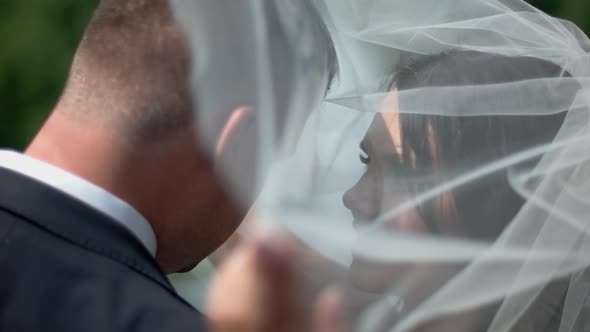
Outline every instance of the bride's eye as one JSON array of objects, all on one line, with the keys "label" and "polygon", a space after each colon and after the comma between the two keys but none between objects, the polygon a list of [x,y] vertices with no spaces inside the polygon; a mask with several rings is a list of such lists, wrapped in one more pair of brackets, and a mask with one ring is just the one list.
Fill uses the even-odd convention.
[{"label": "bride's eye", "polygon": [[361,149],[359,156],[360,160],[363,164],[367,165],[369,164],[371,160],[369,155],[366,151],[362,150]]}]

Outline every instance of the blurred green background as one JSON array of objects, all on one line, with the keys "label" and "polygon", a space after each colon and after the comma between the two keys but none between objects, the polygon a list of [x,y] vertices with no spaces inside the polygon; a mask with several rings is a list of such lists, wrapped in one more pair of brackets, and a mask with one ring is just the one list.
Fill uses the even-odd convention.
[{"label": "blurred green background", "polygon": [[[0,50],[0,147],[8,147],[18,149],[24,148],[52,108],[58,97],[66,78],[69,64],[85,25],[99,0],[0,0],[0,42],[3,46]],[[533,5],[553,15],[573,21],[590,34],[590,0],[529,0]]]},{"label": "blurred green background", "polygon": [[56,102],[68,73],[68,67],[85,25],[99,0],[0,0],[0,71],[0,147],[24,148]]}]

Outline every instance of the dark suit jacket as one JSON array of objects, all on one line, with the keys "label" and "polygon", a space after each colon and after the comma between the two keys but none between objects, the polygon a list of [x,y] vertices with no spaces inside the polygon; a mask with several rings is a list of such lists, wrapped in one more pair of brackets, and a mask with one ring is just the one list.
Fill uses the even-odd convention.
[{"label": "dark suit jacket", "polygon": [[205,331],[203,317],[194,309],[179,297],[152,257],[137,239],[123,227],[99,212],[62,193],[34,180],[0,167],[0,332],[54,331],[59,332],[77,331],[81,332],[154,331],[183,331],[200,332]]}]

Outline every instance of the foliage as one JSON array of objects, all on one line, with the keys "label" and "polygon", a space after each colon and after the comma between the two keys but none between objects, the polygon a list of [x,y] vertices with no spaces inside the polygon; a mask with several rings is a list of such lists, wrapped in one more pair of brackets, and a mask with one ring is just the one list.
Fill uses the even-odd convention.
[{"label": "foliage", "polygon": [[0,51],[0,146],[8,146],[14,148],[23,148],[52,108],[58,97],[66,77],[70,60],[86,23],[97,1],[65,0],[1,0],[0,5],[0,39],[3,45]]}]

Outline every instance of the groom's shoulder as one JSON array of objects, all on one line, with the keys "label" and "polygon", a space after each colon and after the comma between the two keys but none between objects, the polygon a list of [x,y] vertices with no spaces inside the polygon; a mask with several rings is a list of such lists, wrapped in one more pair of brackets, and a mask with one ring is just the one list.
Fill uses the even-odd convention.
[{"label": "groom's shoulder", "polygon": [[174,293],[138,272],[105,256],[91,253],[65,240],[56,240],[51,233],[45,232],[33,224],[22,222],[19,218],[0,210],[0,289],[0,331],[134,331],[152,331],[179,330],[204,331],[202,318],[198,312],[178,298]]},{"label": "groom's shoulder", "polygon": [[57,193],[15,174],[10,174],[14,181],[8,180],[7,174],[3,174],[4,183],[12,188],[0,188],[0,331],[144,331],[179,330],[204,331],[201,315],[178,297],[149,255],[129,234],[84,206]]}]

